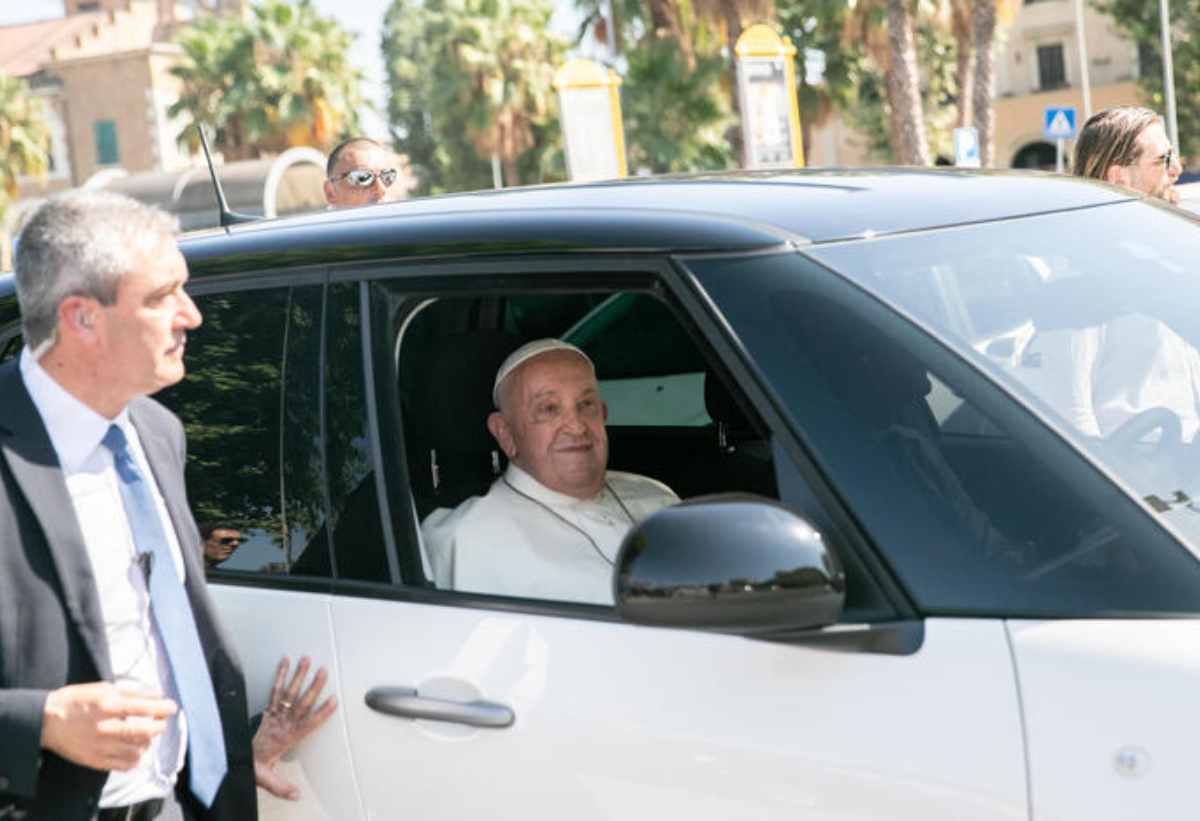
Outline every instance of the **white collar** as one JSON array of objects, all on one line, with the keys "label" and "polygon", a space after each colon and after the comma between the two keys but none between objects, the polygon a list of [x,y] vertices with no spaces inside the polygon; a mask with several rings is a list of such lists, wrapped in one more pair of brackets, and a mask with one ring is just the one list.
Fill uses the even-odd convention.
[{"label": "white collar", "polygon": [[510,462],[506,470],[505,479],[511,484],[513,488],[532,497],[546,504],[564,507],[574,507],[586,505],[604,504],[605,499],[605,491],[603,487],[597,495],[588,499],[582,499],[558,492],[545,486],[527,472]]},{"label": "white collar", "polygon": [[132,433],[127,405],[113,420],[108,420],[75,397],[50,376],[25,347],[20,354],[19,368],[26,388],[43,421],[64,472],[68,474],[77,472],[100,445],[110,426],[116,423],[129,438]]}]

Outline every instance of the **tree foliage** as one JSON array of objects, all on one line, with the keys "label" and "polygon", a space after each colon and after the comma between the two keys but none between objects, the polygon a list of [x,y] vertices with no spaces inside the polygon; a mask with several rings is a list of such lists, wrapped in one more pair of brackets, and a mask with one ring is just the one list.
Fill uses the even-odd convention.
[{"label": "tree foliage", "polygon": [[409,158],[422,192],[486,188],[492,185],[491,157],[501,163],[505,185],[537,182],[565,175],[552,76],[566,53],[566,43],[547,30],[553,9],[549,0],[393,0],[384,19],[383,46],[390,90],[389,113],[397,145]]},{"label": "tree foliage", "polygon": [[41,100],[31,93],[24,80],[0,72],[0,216],[17,195],[19,178],[26,176],[41,176],[47,171],[50,135]]},{"label": "tree foliage", "polygon": [[[576,0],[576,7],[584,17],[577,41],[581,42],[590,34],[598,42],[615,44],[619,61],[625,63],[621,93],[629,167],[635,171],[656,173],[724,169],[738,161],[740,134],[737,121],[731,33],[734,39],[741,30],[741,19],[768,19],[773,16],[773,0]],[[614,21],[612,34],[606,13],[610,13]]]},{"label": "tree foliage", "polygon": [[[328,150],[339,140],[359,131],[358,110],[362,104],[361,73],[350,64],[349,53],[354,37],[332,18],[320,16],[310,1],[264,0],[253,7],[249,20],[228,16],[206,16],[181,31],[177,39],[183,51],[183,61],[171,71],[182,84],[180,98],[169,111],[173,115],[184,114],[212,130],[215,147],[229,159],[244,159],[305,144]],[[194,130],[189,128],[180,135],[180,142],[194,150],[198,141]]]},{"label": "tree foliage", "polygon": [[718,54],[694,55],[694,66],[690,70],[685,66],[686,57],[674,40],[652,38],[628,54],[628,69],[623,88],[623,115],[629,136],[627,158],[630,169],[660,173],[723,169],[731,166],[735,159],[725,131],[735,124],[728,97],[721,90],[721,80],[726,68],[725,60]]},{"label": "tree foliage", "polygon": [[[1181,154],[1188,159],[1200,156],[1200,36],[1200,0],[1175,0],[1170,7],[1172,35],[1171,42],[1176,100],[1176,112]],[[1165,116],[1166,109],[1162,66],[1161,29],[1158,4],[1134,0],[1096,0],[1095,7],[1113,18],[1118,28],[1137,44],[1143,61],[1138,82],[1148,105]]]},{"label": "tree foliage", "polygon": [[[782,34],[790,39],[797,50],[797,90],[805,155],[810,157],[813,128],[823,125],[834,112],[855,110],[859,104],[866,67],[863,47],[844,36],[851,7],[843,0],[776,0],[777,17]],[[815,66],[811,77],[809,69],[810,61]]]}]

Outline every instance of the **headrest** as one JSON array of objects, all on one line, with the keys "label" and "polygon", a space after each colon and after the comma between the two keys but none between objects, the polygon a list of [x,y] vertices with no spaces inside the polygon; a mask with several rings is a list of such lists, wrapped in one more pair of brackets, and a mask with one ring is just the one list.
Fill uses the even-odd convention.
[{"label": "headrest", "polygon": [[725,424],[729,428],[741,428],[749,426],[744,414],[722,380],[712,370],[706,370],[704,377],[704,401],[707,412],[714,422]]},{"label": "headrest", "polygon": [[486,418],[492,410],[491,393],[493,378],[504,357],[519,341],[511,335],[493,331],[475,331],[470,333],[449,335],[439,340],[430,359],[430,365],[424,385],[414,386],[414,399],[431,437],[430,446],[442,452],[470,452],[489,451],[496,446],[486,426]]}]

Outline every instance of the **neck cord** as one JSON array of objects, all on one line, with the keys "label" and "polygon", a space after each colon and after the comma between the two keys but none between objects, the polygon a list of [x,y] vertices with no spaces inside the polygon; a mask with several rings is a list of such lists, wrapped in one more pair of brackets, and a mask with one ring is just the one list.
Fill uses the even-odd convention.
[{"label": "neck cord", "polygon": [[[568,527],[582,535],[589,543],[594,552],[609,566],[614,566],[614,562],[605,555],[594,538],[588,532],[559,513],[547,504],[529,494],[518,489],[504,476],[502,480],[510,490],[546,511]],[[637,523],[624,503],[605,480],[604,487],[616,501],[632,525]]]}]

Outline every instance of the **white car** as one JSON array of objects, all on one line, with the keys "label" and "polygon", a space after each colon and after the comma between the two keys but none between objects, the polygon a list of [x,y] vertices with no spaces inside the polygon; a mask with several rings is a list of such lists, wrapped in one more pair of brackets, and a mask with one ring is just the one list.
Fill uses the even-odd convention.
[{"label": "white car", "polygon": [[[1109,820],[1194,818],[1200,711],[1200,223],[1102,184],[1057,176],[909,169],[652,179],[443,197],[238,226],[183,239],[204,324],[188,340],[188,379],[160,396],[188,425],[190,501],[201,527],[245,542],[210,570],[208,583],[245,668],[253,710],[262,709],[279,655],[309,655],[328,668],[340,708],[287,764],[305,791],[300,806],[269,808],[274,819],[687,819]],[[610,571],[614,606],[438,588],[429,569],[419,525],[430,512],[485,492],[504,464],[484,427],[496,365],[522,341],[565,334],[589,353],[612,406],[609,468],[655,477],[684,499],[633,527]],[[12,278],[0,278],[0,360],[20,347]]]},{"label": "white car", "polygon": [[1179,206],[1194,212],[1200,213],[1200,182],[1191,182],[1175,186],[1180,196]]}]

